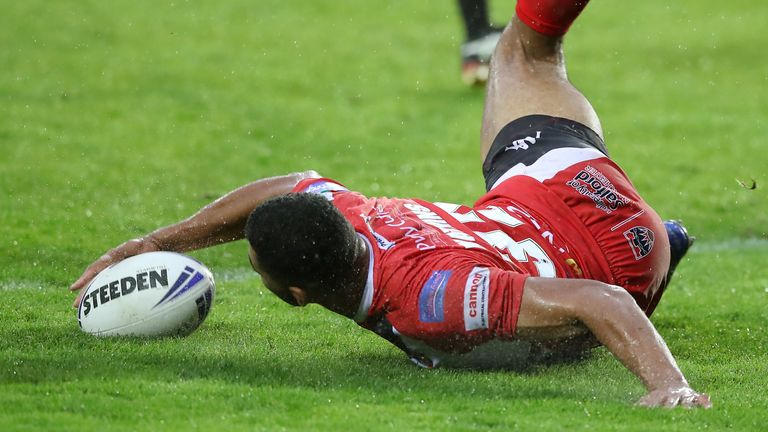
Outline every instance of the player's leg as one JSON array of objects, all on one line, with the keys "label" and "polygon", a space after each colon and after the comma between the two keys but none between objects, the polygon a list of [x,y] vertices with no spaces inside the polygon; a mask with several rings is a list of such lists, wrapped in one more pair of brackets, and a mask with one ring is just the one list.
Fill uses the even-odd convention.
[{"label": "player's leg", "polygon": [[484,161],[495,137],[506,124],[525,115],[541,114],[574,120],[587,126],[602,136],[601,126],[596,113],[588,101],[568,80],[562,48],[563,35],[586,5],[588,0],[518,0],[517,14],[503,32],[492,59],[483,119],[482,132],[481,155]]}]

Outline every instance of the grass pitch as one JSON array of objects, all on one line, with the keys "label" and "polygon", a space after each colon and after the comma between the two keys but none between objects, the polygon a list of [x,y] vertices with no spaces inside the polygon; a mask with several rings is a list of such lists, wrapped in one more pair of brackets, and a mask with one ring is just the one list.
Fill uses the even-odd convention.
[{"label": "grass pitch", "polygon": [[[765,141],[768,134],[768,64],[764,60],[768,5],[756,1],[594,2],[577,22],[565,42],[571,80],[591,98],[602,119],[609,148],[646,198],[665,218],[682,218],[698,239],[653,318],[693,386],[712,395],[714,410],[646,410],[631,405],[643,392],[640,383],[602,348],[586,361],[521,372],[424,371],[411,366],[397,349],[348,321],[315,307],[291,309],[266,292],[248,266],[243,243],[194,253],[218,276],[217,300],[209,320],[189,338],[158,340],[95,339],[79,332],[67,287],[87,264],[112,245],[187,216],[221,194],[255,178],[311,168],[370,195],[408,196],[469,203],[482,193],[478,142],[483,93],[460,85],[458,47],[462,38],[456,8],[451,2],[300,1],[162,2],[33,1],[1,3],[0,39],[0,293],[0,430],[510,430],[765,430],[768,380],[768,272],[768,215]],[[510,17],[514,5],[491,1],[497,21]],[[740,186],[737,180],[758,185],[754,190]]]}]

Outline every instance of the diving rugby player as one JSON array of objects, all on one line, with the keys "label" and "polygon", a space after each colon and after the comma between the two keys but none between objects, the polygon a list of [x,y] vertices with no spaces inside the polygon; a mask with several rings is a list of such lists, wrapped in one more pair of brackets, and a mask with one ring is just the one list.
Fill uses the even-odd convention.
[{"label": "diving rugby player", "polygon": [[691,389],[662,338],[648,319],[658,302],[670,273],[670,245],[665,227],[658,215],[639,195],[623,171],[608,156],[597,115],[585,97],[568,81],[561,45],[563,36],[588,2],[568,0],[518,0],[516,15],[505,29],[493,55],[482,124],[481,154],[487,191],[472,207],[412,199],[369,198],[313,171],[263,179],[234,190],[187,219],[116,247],[88,267],[71,289],[80,290],[104,267],[134,254],[158,250],[185,252],[247,237],[251,264],[267,288],[292,305],[318,304],[353,320],[397,345],[415,363],[425,367],[448,365],[478,367],[510,365],[541,353],[577,351],[601,342],[644,383],[648,393],[638,401],[645,406],[710,407],[709,397]]}]

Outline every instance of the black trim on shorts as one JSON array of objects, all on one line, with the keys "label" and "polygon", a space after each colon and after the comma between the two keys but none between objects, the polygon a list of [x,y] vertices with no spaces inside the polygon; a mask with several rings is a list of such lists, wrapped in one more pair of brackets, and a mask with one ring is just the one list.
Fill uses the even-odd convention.
[{"label": "black trim on shorts", "polygon": [[552,150],[565,147],[580,148],[594,148],[608,156],[608,151],[602,138],[590,128],[573,120],[545,115],[528,115],[512,121],[502,128],[495,138],[487,155],[482,167],[487,191],[512,167],[519,164],[530,166],[546,153]]}]

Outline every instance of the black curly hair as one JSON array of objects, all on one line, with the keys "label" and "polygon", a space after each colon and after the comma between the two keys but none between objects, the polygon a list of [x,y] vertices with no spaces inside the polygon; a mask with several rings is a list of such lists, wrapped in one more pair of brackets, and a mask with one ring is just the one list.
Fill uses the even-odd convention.
[{"label": "black curly hair", "polygon": [[333,290],[348,282],[353,275],[357,248],[357,236],[354,229],[337,208],[321,195],[310,193],[291,193],[264,201],[251,212],[245,227],[245,235],[256,254],[260,266],[272,279],[286,287],[293,286],[317,293],[321,290]]}]

